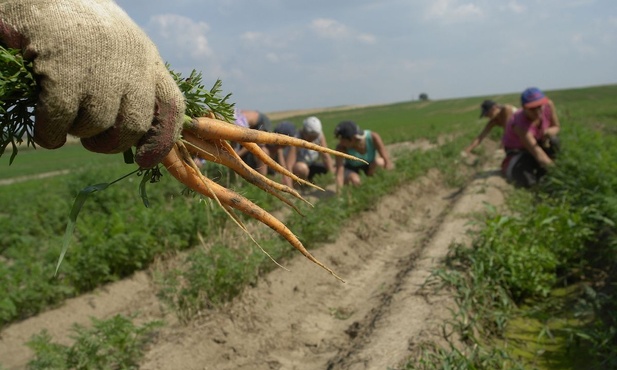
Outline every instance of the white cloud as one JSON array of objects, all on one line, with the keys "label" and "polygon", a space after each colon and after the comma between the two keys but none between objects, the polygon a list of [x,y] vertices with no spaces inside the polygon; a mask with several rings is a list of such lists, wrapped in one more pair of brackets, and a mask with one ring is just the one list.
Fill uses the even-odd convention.
[{"label": "white cloud", "polygon": [[478,19],[484,15],[483,9],[472,3],[467,3],[459,4],[459,0],[434,0],[428,8],[425,15],[428,20],[440,20],[449,23],[456,23],[465,21]]},{"label": "white cloud", "polygon": [[267,32],[251,31],[243,32],[239,37],[245,47],[252,50],[259,49],[287,50],[297,44],[297,40],[301,37],[301,33],[298,31],[296,26],[275,30],[271,30]]},{"label": "white cloud", "polygon": [[263,34],[258,32],[246,32],[241,35],[241,39],[245,41],[251,42],[255,42],[260,40],[264,38]]},{"label": "white cloud", "polygon": [[525,12],[527,9],[527,7],[526,6],[521,4],[516,0],[511,0],[513,1],[509,1],[507,5],[507,9],[517,14],[521,14]]},{"label": "white cloud", "polygon": [[346,26],[332,19],[328,19],[320,18],[321,19],[316,19],[311,22],[311,29],[316,32],[320,36],[325,38],[336,39],[341,39],[349,37],[351,32]]},{"label": "white cloud", "polygon": [[[259,61],[265,61],[270,64],[291,63],[297,59],[297,49],[293,47],[298,36],[294,32],[278,33],[269,34],[268,33],[250,31],[245,32],[240,35],[242,53],[245,55],[251,55],[250,62],[253,66],[258,65]],[[245,63],[239,61],[240,65]]]},{"label": "white cloud", "polygon": [[371,34],[357,32],[336,20],[323,18],[313,19],[310,25],[310,27],[315,33],[321,37],[329,39],[342,40],[354,39],[367,44],[374,44],[376,41],[376,37]]},{"label": "white cloud", "polygon": [[374,35],[368,34],[361,34],[357,36],[357,39],[362,42],[368,44],[375,44],[376,42],[376,38]]},{"label": "white cloud", "polygon": [[197,59],[205,57],[211,57],[213,54],[206,35],[210,28],[206,22],[196,22],[187,17],[173,14],[161,14],[152,16],[149,23],[149,28],[160,37],[168,44],[174,45],[178,53],[183,53]]}]

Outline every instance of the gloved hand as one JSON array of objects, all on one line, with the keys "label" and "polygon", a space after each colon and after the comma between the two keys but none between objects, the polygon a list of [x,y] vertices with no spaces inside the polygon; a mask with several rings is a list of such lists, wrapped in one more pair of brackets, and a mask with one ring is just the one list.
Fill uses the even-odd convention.
[{"label": "gloved hand", "polygon": [[135,160],[141,168],[149,168],[157,164],[170,150],[180,133],[185,108],[184,97],[166,68],[155,46],[143,31],[112,0],[0,0],[0,39],[6,46],[24,50],[24,57],[32,60],[40,91],[35,111],[34,141],[42,147],[52,149],[64,146],[67,134],[79,137],[87,150],[103,153],[119,153],[137,145]]}]

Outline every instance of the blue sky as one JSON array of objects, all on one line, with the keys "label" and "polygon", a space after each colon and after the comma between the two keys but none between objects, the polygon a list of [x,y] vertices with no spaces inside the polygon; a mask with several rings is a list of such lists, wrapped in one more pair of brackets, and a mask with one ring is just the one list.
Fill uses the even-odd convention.
[{"label": "blue sky", "polygon": [[519,92],[532,85],[546,90],[617,83],[617,0],[263,0],[117,0],[118,4],[144,29],[156,44],[164,60],[185,76],[193,69],[203,72],[205,85],[210,86],[218,78],[222,79],[224,91],[233,93],[231,99],[239,108],[260,110],[266,112],[345,105],[390,103],[416,99],[420,93],[427,93],[431,100]]}]

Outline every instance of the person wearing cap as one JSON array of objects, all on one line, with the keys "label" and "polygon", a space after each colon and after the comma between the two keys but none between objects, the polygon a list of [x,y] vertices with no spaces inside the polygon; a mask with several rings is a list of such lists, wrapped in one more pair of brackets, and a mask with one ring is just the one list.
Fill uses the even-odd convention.
[{"label": "person wearing cap", "polygon": [[[290,149],[287,163],[294,174],[300,178],[305,180],[312,181],[315,175],[330,173],[334,172],[333,160],[329,154],[316,151],[304,148],[291,147]],[[299,132],[298,137],[302,139],[324,147],[329,147],[324,134],[323,134],[321,121],[316,116],[312,116],[305,119]]]},{"label": "person wearing cap", "polygon": [[546,168],[554,164],[553,160],[559,150],[559,144],[558,135],[560,131],[560,124],[554,104],[541,90],[534,86],[523,91],[521,98],[522,109],[515,113],[507,123],[505,133],[502,139],[502,143],[506,152],[506,157],[502,163],[502,171],[505,177],[517,186],[528,187],[535,185],[546,172]]},{"label": "person wearing cap", "polygon": [[[246,110],[234,109],[234,118],[235,124],[242,127],[254,129],[268,132],[271,131],[271,123],[268,116],[256,110]],[[234,147],[237,153],[245,163],[259,172],[264,175],[267,173],[267,167],[257,158],[245,148],[236,144]],[[260,145],[261,149],[265,151],[265,146]]]},{"label": "person wearing cap", "polygon": [[336,150],[346,153],[365,160],[368,164],[359,161],[346,159],[340,157],[336,157],[335,172],[337,193],[341,189],[343,185],[349,184],[357,186],[361,184],[360,172],[364,172],[368,176],[372,176],[378,168],[391,169],[395,167],[390,159],[389,154],[379,134],[376,132],[368,130],[363,130],[355,123],[351,121],[343,121],[338,124],[335,129],[334,134],[339,141]]},{"label": "person wearing cap", "polygon": [[496,127],[499,127],[505,130],[506,124],[512,115],[517,109],[515,106],[507,104],[500,104],[492,100],[485,100],[481,105],[481,113],[480,118],[489,118],[489,120],[481,132],[472,142],[469,146],[465,148],[463,154],[466,155],[471,154],[472,150],[479,146],[484,138]]},{"label": "person wearing cap", "polygon": [[[265,152],[275,161],[287,170],[291,170],[290,168],[289,161],[290,153],[294,147],[267,144],[265,147]],[[291,121],[285,121],[278,124],[273,131],[274,133],[281,134],[293,137],[297,137],[297,128]],[[281,183],[289,187],[293,187],[293,181],[288,176],[282,176],[282,180]],[[271,174],[275,173],[273,170]]]}]

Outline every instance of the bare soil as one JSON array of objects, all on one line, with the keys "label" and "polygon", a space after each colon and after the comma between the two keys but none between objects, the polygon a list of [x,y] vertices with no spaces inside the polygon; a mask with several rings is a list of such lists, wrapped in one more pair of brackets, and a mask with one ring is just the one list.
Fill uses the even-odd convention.
[{"label": "bare soil", "polygon": [[[90,317],[105,318],[118,314],[140,313],[139,320],[164,319],[167,325],[159,331],[142,362],[141,369],[246,369],[257,370],[292,369],[296,370],[331,369],[353,370],[398,368],[416,349],[420,342],[440,339],[440,325],[451,316],[448,310],[454,304],[447,294],[420,294],[421,287],[433,268],[439,266],[452,242],[469,242],[470,220],[489,203],[498,206],[503,203],[503,191],[509,187],[496,171],[501,154],[495,150],[495,157],[482,171],[470,172],[468,184],[460,190],[445,187],[437,170],[383,198],[375,207],[357,216],[341,229],[335,242],[324,245],[312,253],[346,280],[342,283],[300,255],[283,263],[289,270],[277,269],[262,277],[256,285],[248,288],[235,300],[222,307],[207,311],[189,324],[182,324],[159,302],[151,275],[147,271],[136,273],[133,277],[104,287],[95,292],[68,301],[60,307],[5,328],[0,334],[0,364],[9,369],[24,369],[32,353],[24,344],[34,334],[46,328],[56,341],[68,344],[71,324],[88,325]],[[428,147],[429,143],[408,143],[390,147],[391,151]]]}]

